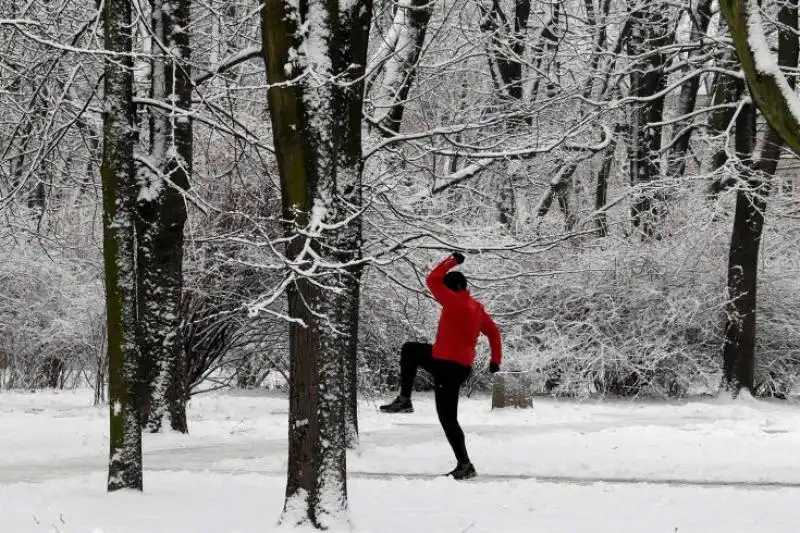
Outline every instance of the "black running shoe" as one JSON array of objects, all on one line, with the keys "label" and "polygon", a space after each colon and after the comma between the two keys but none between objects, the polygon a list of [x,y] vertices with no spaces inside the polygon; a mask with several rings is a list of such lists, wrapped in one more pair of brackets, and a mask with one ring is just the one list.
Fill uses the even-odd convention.
[{"label": "black running shoe", "polygon": [[398,396],[394,401],[386,405],[380,406],[380,411],[386,413],[413,413],[414,409],[410,399]]},{"label": "black running shoe", "polygon": [[454,470],[446,475],[452,477],[456,480],[464,480],[471,479],[476,477],[477,473],[472,463],[468,461],[468,463],[459,464]]}]

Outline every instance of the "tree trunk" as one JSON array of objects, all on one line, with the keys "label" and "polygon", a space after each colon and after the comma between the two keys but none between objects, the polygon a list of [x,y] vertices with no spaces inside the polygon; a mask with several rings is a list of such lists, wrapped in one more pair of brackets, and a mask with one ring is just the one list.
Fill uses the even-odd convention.
[{"label": "tree trunk", "polygon": [[724,386],[733,394],[737,394],[744,387],[754,392],[754,357],[756,314],[755,310],[756,300],[758,254],[766,204],[763,190],[759,191],[760,181],[753,176],[751,159],[756,131],[755,110],[752,104],[745,104],[737,118],[735,138],[736,150],[740,166],[740,177],[748,184],[737,191],[736,209],[730,247],[727,286],[729,301],[725,331],[726,337],[723,355]]},{"label": "tree trunk", "polygon": [[608,233],[607,215],[604,209],[607,202],[608,186],[615,159],[616,150],[619,137],[626,129],[625,125],[620,124],[616,124],[609,145],[604,151],[600,169],[598,172],[595,190],[595,209],[594,224],[598,237],[606,237]]},{"label": "tree trunk", "polygon": [[523,98],[522,72],[523,60],[525,50],[527,29],[531,8],[531,0],[515,0],[513,22],[509,20],[498,0],[492,0],[492,6],[489,10],[480,5],[484,16],[481,22],[481,30],[490,37],[488,58],[497,93],[503,98],[516,103]]},{"label": "tree trunk", "polygon": [[[740,101],[746,84],[743,80],[721,73],[717,73],[711,88],[712,106],[719,106],[727,104],[736,104]],[[710,135],[719,136],[726,132],[735,116],[736,108],[732,105],[713,110],[708,116],[708,131]],[[710,161],[710,173],[715,173],[727,163],[727,149],[728,139],[725,139],[725,143],[713,152]],[[735,49],[729,49],[720,61],[720,66],[727,69],[736,70],[738,61]],[[712,199],[729,185],[728,180],[724,176],[713,179],[709,186],[709,193]],[[723,35],[730,35],[725,19],[721,16],[718,23],[718,34]]]},{"label": "tree trunk", "polygon": [[105,49],[120,56],[106,56],[104,74],[103,148],[101,174],[103,195],[104,257],[108,338],[110,431],[110,455],[107,487],[109,491],[127,488],[142,490],[142,463],[141,428],[138,414],[137,393],[137,381],[139,369],[139,354],[136,335],[137,321],[134,212],[137,191],[134,164],[134,148],[136,144],[135,107],[132,102],[132,72],[131,3],[126,0],[108,0],[103,8]]},{"label": "tree trunk", "polygon": [[[531,6],[530,0],[515,0],[513,22],[509,20],[498,0],[492,0],[491,8],[480,6],[483,13],[480,29],[489,36],[488,55],[489,66],[495,88],[495,92],[499,97],[499,105],[509,107],[520,103],[523,99],[523,85],[522,74],[527,32]],[[516,182],[514,174],[506,163],[498,171],[498,198],[497,205],[499,221],[509,228],[514,227],[517,217],[516,196],[515,192]],[[548,40],[547,46],[551,46],[553,35],[549,28],[551,24],[555,27],[558,23],[558,14],[560,7],[556,5],[553,19],[542,32],[540,39]],[[544,48],[536,50],[540,53],[534,61],[538,69],[536,61],[541,62]],[[537,90],[535,88],[531,96],[535,99]]]},{"label": "tree trunk", "polygon": [[183,263],[184,231],[187,215],[184,193],[189,189],[192,170],[192,122],[180,111],[190,111],[192,92],[189,37],[185,30],[189,24],[190,0],[177,0],[168,3],[161,0],[151,0],[152,23],[156,57],[152,59],[151,98],[174,106],[178,109],[172,112],[150,107],[150,160],[155,168],[144,168],[143,188],[139,195],[139,246],[140,294],[139,313],[141,324],[141,338],[148,370],[147,381],[150,401],[142,420],[151,432],[159,432],[168,416],[172,430],[187,433],[186,408],[188,389],[185,354],[181,337],[180,317],[183,294]]},{"label": "tree trunk", "polygon": [[[607,236],[607,214],[603,209],[607,203],[608,184],[613,166],[619,135],[625,130],[621,124],[616,124],[608,147],[604,150],[600,169],[597,174],[597,179],[595,185],[595,213],[593,220],[597,236],[602,237]],[[584,5],[589,25],[594,35],[593,43],[594,47],[589,64],[589,72],[596,73],[602,57],[606,54],[608,24],[606,24],[611,2],[607,0],[601,0],[599,14],[593,0],[584,0]],[[595,76],[590,76],[584,91],[584,98],[592,98],[595,90]],[[621,33],[618,38],[621,44],[626,38],[625,33]]]},{"label": "tree trunk", "polygon": [[[668,14],[663,13],[664,5],[653,3],[643,7],[631,15],[632,37],[628,43],[628,53],[637,58],[630,74],[630,96],[636,98],[650,98],[662,91],[666,86],[666,77],[663,70],[666,58],[664,52],[658,50],[670,41],[669,20]],[[630,181],[632,186],[644,186],[660,177],[660,166],[658,154],[661,148],[662,126],[650,126],[663,120],[664,96],[639,104],[635,104],[631,116],[631,140],[629,148]],[[655,236],[656,232],[657,207],[655,203],[655,196],[652,191],[644,190],[637,193],[633,198],[631,208],[631,217],[633,225],[640,229],[642,235],[647,238]]]},{"label": "tree trunk", "polygon": [[[675,123],[674,127],[676,135],[671,148],[667,164],[667,177],[672,178],[677,178],[683,175],[685,168],[685,162],[693,129],[690,118]],[[690,42],[701,42],[707,32],[711,17],[712,0],[700,0],[694,10],[689,12],[692,19],[692,29],[690,35]],[[695,110],[701,76],[694,76],[681,87],[677,108],[675,112],[677,116],[686,116]],[[690,69],[692,59],[705,53],[705,48],[697,48],[689,53]]]},{"label": "tree trunk", "polygon": [[[288,258],[302,269],[291,274],[295,279],[289,290],[290,350],[289,453],[285,507],[282,520],[291,524],[309,524],[322,530],[347,520],[346,459],[347,442],[345,417],[348,394],[346,359],[352,344],[352,314],[358,310],[358,290],[351,270],[360,265],[361,229],[361,109],[363,102],[363,77],[372,8],[370,0],[358,0],[347,5],[314,1],[297,5],[287,0],[267,0],[260,16],[268,84],[268,100],[281,182]],[[307,68],[315,70],[315,76],[301,76]],[[314,273],[314,284],[303,273],[310,270]]]},{"label": "tree trunk", "polygon": [[[728,294],[730,301],[726,323],[726,338],[723,353],[724,388],[735,396],[745,387],[752,393],[756,393],[755,372],[755,350],[758,256],[763,229],[767,195],[779,161],[782,144],[779,132],[770,126],[767,130],[758,163],[753,166],[747,159],[751,156],[756,137],[755,110],[753,104],[746,104],[737,119],[735,136],[737,156],[743,161],[742,176],[746,183],[738,189],[735,215],[729,255],[728,278]],[[779,51],[778,64],[783,67],[796,68],[800,51],[797,34],[798,24],[797,0],[781,6],[778,17],[782,27],[779,33]],[[795,83],[792,78],[787,85],[793,90]]]},{"label": "tree trunk", "polygon": [[427,0],[398,0],[393,23],[380,48],[371,61],[369,72],[383,62],[377,78],[369,85],[378,85],[372,102],[375,108],[375,119],[382,128],[381,135],[399,134],[408,96],[416,76],[417,66],[425,40],[428,25],[434,5]]},{"label": "tree trunk", "polygon": [[[798,0],[787,0],[782,5],[778,13],[778,21],[782,28],[779,32],[778,47],[778,65],[790,69],[796,69],[798,65],[798,59],[800,55],[800,43],[798,39]],[[756,170],[768,177],[772,177],[776,172],[783,143],[778,131],[769,126],[766,133]],[[786,81],[791,90],[795,90],[796,76],[794,75]]]},{"label": "tree trunk", "polygon": [[[367,94],[375,93],[370,100],[376,111],[374,117],[381,128],[379,134],[386,136],[400,132],[409,93],[413,85],[433,8],[433,4],[424,0],[400,0],[397,4],[392,25],[378,50],[370,60],[367,72],[380,68],[366,88]],[[363,268],[359,265],[350,269],[350,276],[347,286],[351,294],[350,302],[349,345],[345,370],[345,378],[348,385],[348,397],[346,403],[346,434],[348,447],[355,447],[358,442],[358,378],[357,374],[360,301],[360,288]],[[362,233],[360,219],[353,222],[358,225],[357,232],[360,240]],[[354,155],[357,149],[353,146],[349,148]]]},{"label": "tree trunk", "polygon": [[[360,292],[363,269],[358,265],[350,270],[347,282],[347,288],[349,295],[347,302],[349,306],[348,333],[348,345],[345,366],[345,381],[348,388],[345,410],[345,427],[347,448],[354,448],[359,443],[358,409],[358,376],[357,372],[358,364],[359,329],[360,323]],[[359,218],[357,233],[361,235],[360,219]],[[362,245],[358,245],[359,251]]]},{"label": "tree trunk", "polygon": [[542,196],[538,204],[535,209],[536,214],[540,221],[548,212],[552,204],[553,199],[557,199],[560,207],[565,216],[565,227],[568,232],[573,228],[575,222],[574,217],[570,212],[568,196],[569,190],[571,186],[572,177],[581,161],[579,160],[568,162],[561,160],[557,161],[556,170],[547,190]]},{"label": "tree trunk", "polygon": [[[714,81],[712,92],[712,106],[735,103],[739,101],[744,91],[744,81],[722,74],[717,74]],[[710,113],[709,120],[709,133],[713,135],[720,135],[726,131],[735,115],[735,108],[729,107],[715,110]],[[727,162],[727,150],[723,147],[713,153],[711,159],[711,173],[719,170]],[[727,185],[725,179],[715,179],[710,185],[710,194],[715,195],[722,191]],[[736,54],[732,52],[723,62],[724,67],[735,68]],[[724,143],[727,145],[727,138]]]}]

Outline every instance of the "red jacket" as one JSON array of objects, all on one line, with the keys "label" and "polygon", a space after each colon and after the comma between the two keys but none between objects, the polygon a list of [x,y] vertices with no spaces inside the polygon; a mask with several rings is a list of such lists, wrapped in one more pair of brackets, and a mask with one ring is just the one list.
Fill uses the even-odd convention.
[{"label": "red jacket", "polygon": [[491,350],[491,362],[501,364],[502,354],[500,333],[497,326],[481,304],[474,300],[468,290],[452,291],[444,285],[444,275],[459,264],[454,257],[449,257],[435,267],[426,280],[428,287],[435,298],[443,307],[433,348],[433,358],[458,362],[463,365],[470,366],[474,363],[476,346],[480,333],[485,334],[488,338]]}]

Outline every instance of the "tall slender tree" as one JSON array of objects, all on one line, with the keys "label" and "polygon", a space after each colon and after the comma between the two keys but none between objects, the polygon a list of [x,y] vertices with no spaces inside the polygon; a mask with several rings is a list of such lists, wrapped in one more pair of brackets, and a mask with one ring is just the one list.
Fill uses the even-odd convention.
[{"label": "tall slender tree", "polygon": [[[665,14],[663,4],[652,2],[643,4],[631,14],[632,35],[628,42],[628,51],[634,61],[630,77],[630,96],[639,101],[633,105],[630,120],[630,141],[628,152],[630,181],[632,186],[644,186],[660,177],[659,152],[661,148],[662,128],[656,124],[662,121],[664,108],[664,97],[659,95],[665,88],[667,79],[664,70],[666,55],[663,47],[671,41],[669,9]],[[657,209],[652,191],[642,190],[632,199],[631,218],[634,226],[638,227],[643,236],[650,237],[655,235],[655,216]]]},{"label": "tall slender tree", "polygon": [[[682,119],[675,124],[675,134],[669,151],[667,165],[667,177],[672,178],[678,178],[683,174],[686,164],[686,156],[692,134],[695,129],[689,119]],[[689,9],[689,17],[691,25],[690,43],[703,43],[708,29],[712,14],[712,0],[701,0]],[[701,76],[695,76],[682,86],[679,94],[676,112],[677,116],[687,116],[695,110],[701,80]],[[706,47],[699,45],[688,53],[687,71],[694,67],[693,62],[702,61],[703,56],[707,53]]]},{"label": "tall slender tree", "polygon": [[345,408],[346,404],[345,361],[348,350],[355,286],[351,268],[359,264],[361,251],[361,180],[363,165],[361,150],[361,124],[366,54],[372,8],[370,0],[339,2],[314,0],[298,4],[285,0],[266,0],[261,15],[263,47],[269,86],[268,99],[281,182],[283,211],[287,241],[286,253],[294,282],[289,286],[290,342],[290,383],[289,454],[284,521],[307,523],[322,529],[347,519]]},{"label": "tall slender tree", "polygon": [[[736,118],[736,108],[731,105],[740,101],[744,92],[745,84],[743,80],[721,73],[716,75],[712,87],[712,106],[716,108],[709,114],[708,125],[710,133],[721,136]],[[727,146],[720,146],[713,153],[710,159],[710,171],[715,172],[724,166],[728,158]],[[712,196],[722,191],[730,180],[715,178],[709,186],[709,191]],[[736,62],[736,53],[732,50],[727,52],[721,63],[724,67],[733,69]]]},{"label": "tall slender tree", "polygon": [[131,3],[127,0],[108,0],[103,6],[105,49],[103,135],[101,178],[103,194],[104,259],[106,295],[109,372],[110,452],[108,491],[125,488],[142,489],[142,464],[141,431],[137,400],[137,386],[140,362],[136,333],[137,328],[135,214],[135,204],[138,191],[134,167],[134,148],[137,142],[135,123],[135,107],[132,100],[133,74],[132,64]]},{"label": "tall slender tree", "polygon": [[[520,103],[524,97],[523,68],[525,60],[529,18],[531,9],[531,0],[515,0],[511,20],[498,0],[491,0],[491,6],[479,4],[482,13],[481,30],[488,36],[487,47],[487,58],[496,96],[501,108],[508,108]],[[516,177],[514,171],[507,164],[498,173],[498,205],[499,220],[508,227],[514,227],[517,218]],[[535,69],[540,70],[544,54],[557,43],[556,35],[561,7],[557,2],[552,8],[553,16],[544,26],[534,45],[536,53],[534,60]],[[530,95],[535,100],[539,91],[540,77],[537,76]]]}]

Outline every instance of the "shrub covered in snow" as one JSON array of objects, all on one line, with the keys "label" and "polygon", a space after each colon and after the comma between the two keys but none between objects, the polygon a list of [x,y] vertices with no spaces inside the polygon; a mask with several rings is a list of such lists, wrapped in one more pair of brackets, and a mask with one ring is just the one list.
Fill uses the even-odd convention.
[{"label": "shrub covered in snow", "polygon": [[[501,273],[506,269],[498,260],[478,259],[465,270],[475,272],[474,293],[493,313],[503,329],[506,369],[533,371],[538,392],[559,395],[608,394],[630,396],[645,394],[679,396],[715,387],[724,318],[724,273],[721,269],[700,271],[688,268],[666,248],[638,246],[628,254],[620,255],[617,242],[613,250],[590,250],[569,254],[554,253],[532,259],[526,268],[536,276],[513,277],[502,281],[491,281],[492,267]],[[397,370],[398,347],[406,340],[433,340],[438,309],[426,298],[396,294],[383,282],[375,281],[375,285],[366,289],[361,340],[365,379],[374,385],[393,384]],[[483,371],[488,364],[488,345],[482,340],[472,385],[479,389],[488,386],[488,378]]]},{"label": "shrub covered in snow", "polygon": [[97,368],[98,357],[104,359],[105,322],[102,276],[97,265],[61,255],[45,254],[38,246],[23,246],[9,249],[9,255],[0,264],[0,385],[9,388],[61,387],[73,380],[84,377]]}]

